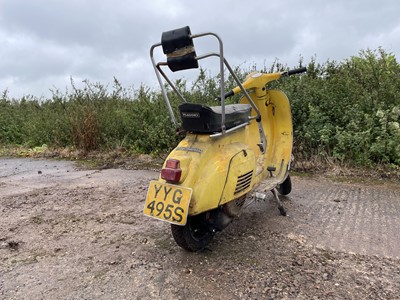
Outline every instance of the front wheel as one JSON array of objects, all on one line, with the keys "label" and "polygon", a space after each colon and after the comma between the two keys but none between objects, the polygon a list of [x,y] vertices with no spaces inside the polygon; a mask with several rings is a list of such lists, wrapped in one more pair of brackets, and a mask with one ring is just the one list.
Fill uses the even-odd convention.
[{"label": "front wheel", "polygon": [[288,175],[286,179],[280,184],[276,187],[276,188],[281,195],[287,195],[291,192],[292,188],[292,184],[291,182],[290,175]]},{"label": "front wheel", "polygon": [[173,237],[176,243],[182,248],[186,250],[194,252],[197,251],[202,250],[212,241],[214,234],[210,229],[206,221],[206,216],[204,212],[202,214],[194,216],[189,216],[186,225],[182,226],[171,224],[171,229]]}]

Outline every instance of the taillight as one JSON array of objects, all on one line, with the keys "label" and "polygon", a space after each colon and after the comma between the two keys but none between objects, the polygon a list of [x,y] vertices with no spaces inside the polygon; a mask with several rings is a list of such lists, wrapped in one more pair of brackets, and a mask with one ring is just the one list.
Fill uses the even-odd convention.
[{"label": "taillight", "polygon": [[161,178],[167,181],[178,183],[181,177],[182,171],[180,167],[180,161],[176,159],[168,159],[165,166],[166,167],[161,170]]}]

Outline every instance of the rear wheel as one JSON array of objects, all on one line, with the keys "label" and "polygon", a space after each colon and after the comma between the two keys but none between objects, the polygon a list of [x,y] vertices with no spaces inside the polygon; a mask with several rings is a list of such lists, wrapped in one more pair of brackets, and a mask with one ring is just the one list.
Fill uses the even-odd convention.
[{"label": "rear wheel", "polygon": [[289,174],[286,179],[279,185],[276,188],[281,195],[287,195],[291,192],[292,188],[291,179]]},{"label": "rear wheel", "polygon": [[210,229],[206,221],[206,213],[194,216],[189,216],[186,225],[182,226],[171,224],[171,229],[173,237],[175,241],[178,245],[184,249],[192,252],[202,250],[212,241],[214,234]]}]

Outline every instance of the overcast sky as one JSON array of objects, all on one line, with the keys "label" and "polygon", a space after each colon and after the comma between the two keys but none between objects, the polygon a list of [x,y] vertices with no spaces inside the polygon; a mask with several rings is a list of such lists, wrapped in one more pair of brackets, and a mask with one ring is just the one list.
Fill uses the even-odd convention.
[{"label": "overcast sky", "polygon": [[[52,94],[48,90],[57,88],[63,91],[69,86],[71,76],[78,85],[86,79],[112,86],[114,76],[126,87],[138,88],[142,83],[155,88],[157,83],[149,57],[149,49],[152,44],[160,42],[161,32],[189,25],[193,33],[213,31],[224,40],[225,56],[232,66],[248,67],[254,63],[261,68],[265,65],[270,66],[275,59],[289,66],[297,66],[301,54],[306,64],[313,55],[322,63],[329,59],[339,61],[358,54],[361,49],[376,49],[381,46],[386,50],[395,54],[398,61],[400,53],[400,1],[396,0],[334,0],[328,1],[306,0],[240,0],[204,0],[200,1],[166,0],[120,0],[116,1],[96,0],[0,0],[0,91],[8,90],[10,97],[18,98],[28,94],[46,98]],[[217,44],[208,39],[205,44],[199,44],[198,55]]]}]

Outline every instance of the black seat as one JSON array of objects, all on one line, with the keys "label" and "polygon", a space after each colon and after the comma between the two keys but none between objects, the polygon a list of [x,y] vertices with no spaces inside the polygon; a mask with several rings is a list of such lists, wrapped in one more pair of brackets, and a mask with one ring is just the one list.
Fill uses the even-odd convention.
[{"label": "black seat", "polygon": [[[184,103],[179,106],[180,113],[182,121],[182,127],[187,131],[195,133],[212,133],[221,132],[222,110],[221,106],[216,106],[210,107],[205,105],[192,103]],[[247,104],[234,104],[232,105],[225,105],[225,129],[227,130],[234,127],[248,122],[251,111],[251,105]]]}]

